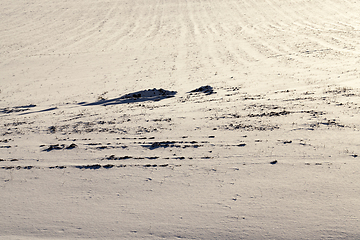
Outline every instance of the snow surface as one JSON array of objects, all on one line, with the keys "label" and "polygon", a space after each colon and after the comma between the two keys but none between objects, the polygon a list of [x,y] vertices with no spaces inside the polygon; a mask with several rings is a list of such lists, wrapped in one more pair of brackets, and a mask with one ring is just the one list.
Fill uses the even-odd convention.
[{"label": "snow surface", "polygon": [[359,161],[360,73],[360,2],[344,0],[287,0],[190,0],[46,1],[2,0],[0,14],[0,239],[234,239],[360,239],[360,165]]}]

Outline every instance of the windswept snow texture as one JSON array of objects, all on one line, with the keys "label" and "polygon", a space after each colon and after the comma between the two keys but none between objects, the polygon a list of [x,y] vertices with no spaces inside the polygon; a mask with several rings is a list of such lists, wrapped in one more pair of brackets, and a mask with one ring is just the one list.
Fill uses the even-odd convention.
[{"label": "windswept snow texture", "polygon": [[293,239],[360,239],[360,180],[360,126],[360,5],[358,1],[338,0],[124,0],[48,1],[1,0],[0,13],[0,239]]}]

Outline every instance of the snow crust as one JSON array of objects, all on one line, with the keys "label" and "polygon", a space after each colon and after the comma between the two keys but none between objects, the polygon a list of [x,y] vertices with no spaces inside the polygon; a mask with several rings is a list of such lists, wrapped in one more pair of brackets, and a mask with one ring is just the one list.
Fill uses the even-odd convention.
[{"label": "snow crust", "polygon": [[0,239],[224,239],[360,239],[359,161],[360,59],[360,6],[357,1],[255,0],[186,0],[54,1],[2,0],[0,10]]}]

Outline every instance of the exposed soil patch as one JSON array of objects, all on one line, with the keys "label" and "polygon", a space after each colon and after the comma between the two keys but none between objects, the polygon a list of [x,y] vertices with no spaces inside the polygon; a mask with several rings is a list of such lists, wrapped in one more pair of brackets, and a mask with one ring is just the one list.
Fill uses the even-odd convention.
[{"label": "exposed soil patch", "polygon": [[76,148],[77,146],[77,145],[73,143],[67,146],[64,144],[56,144],[47,146],[45,145],[40,145],[40,147],[44,147],[43,151],[45,151],[49,152],[53,150],[57,150],[68,149],[68,150]]},{"label": "exposed soil patch", "polygon": [[226,125],[224,127],[225,129],[230,130],[236,130],[241,129],[247,131],[252,131],[256,130],[261,131],[271,131],[277,129],[279,129],[279,126],[275,125],[270,125],[256,126],[249,124],[236,124],[230,123],[232,124]]},{"label": "exposed soil patch", "polygon": [[2,108],[0,109],[0,113],[2,113],[7,114],[17,112],[22,112],[30,110],[30,108],[36,107],[36,105],[30,104],[31,105],[19,106],[14,107]]},{"label": "exposed soil patch", "polygon": [[273,112],[273,111],[268,113],[254,114],[250,114],[247,116],[252,117],[266,117],[281,116],[287,115],[291,113],[291,112],[284,110],[280,112]]},{"label": "exposed soil patch", "polygon": [[189,92],[192,93],[203,93],[207,95],[214,94],[215,94],[213,87],[209,85],[205,85],[207,86],[202,86],[199,88],[195,89]]},{"label": "exposed soil patch", "polygon": [[171,91],[162,89],[162,88],[158,89],[154,88],[154,89],[143,90],[131,93],[126,94],[118,98],[107,100],[100,99],[100,101],[98,101],[91,103],[80,103],[80,105],[88,106],[97,105],[101,105],[106,106],[111,105],[122,104],[138,102],[153,101],[159,101],[164,99],[173,97],[176,95],[177,91]]},{"label": "exposed soil patch", "polygon": [[202,147],[203,145],[203,143],[209,143],[206,141],[204,141],[199,144],[197,141],[192,141],[188,142],[182,141],[163,141],[161,142],[152,142],[145,144],[142,145],[143,147],[148,148],[151,150],[159,148],[169,148],[167,147],[173,148],[171,147],[180,148],[195,148]]}]

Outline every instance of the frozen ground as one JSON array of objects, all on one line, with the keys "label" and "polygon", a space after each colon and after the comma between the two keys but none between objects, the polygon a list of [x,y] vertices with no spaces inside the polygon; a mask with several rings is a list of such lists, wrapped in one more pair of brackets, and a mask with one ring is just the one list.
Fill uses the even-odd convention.
[{"label": "frozen ground", "polygon": [[233,1],[229,0],[111,1],[6,1],[1,2],[0,29],[0,239],[162,239],[360,239],[359,129],[360,97],[359,67],[360,59],[360,3],[356,1],[254,0]]}]

